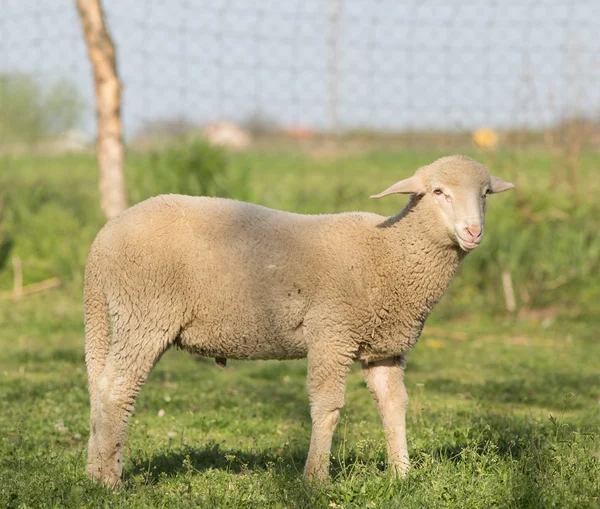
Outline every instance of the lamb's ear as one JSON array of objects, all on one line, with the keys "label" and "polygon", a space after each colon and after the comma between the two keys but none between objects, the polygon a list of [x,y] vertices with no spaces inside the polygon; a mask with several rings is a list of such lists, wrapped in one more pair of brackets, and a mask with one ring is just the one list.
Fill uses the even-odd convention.
[{"label": "lamb's ear", "polygon": [[384,191],[378,194],[370,196],[371,199],[384,197],[388,195],[397,193],[410,194],[418,194],[420,195],[425,194],[426,190],[425,187],[418,176],[415,175],[411,177],[400,181],[394,184]]},{"label": "lamb's ear", "polygon": [[514,184],[504,181],[500,178],[492,175],[491,180],[491,186],[490,191],[493,193],[499,193],[510,190],[515,188]]}]

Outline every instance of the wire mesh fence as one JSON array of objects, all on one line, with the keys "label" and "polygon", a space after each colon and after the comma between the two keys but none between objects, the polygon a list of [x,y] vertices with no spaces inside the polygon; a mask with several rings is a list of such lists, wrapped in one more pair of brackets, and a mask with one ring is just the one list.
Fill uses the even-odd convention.
[{"label": "wire mesh fence", "polygon": [[[300,137],[304,134],[410,135],[404,140],[413,144],[428,134],[454,143],[462,134],[484,126],[506,131],[543,131],[573,122],[585,125],[591,142],[598,144],[596,130],[600,107],[600,39],[596,36],[600,20],[600,4],[595,0],[519,1],[480,1],[312,0],[278,2],[271,0],[160,1],[104,0],[107,22],[117,48],[119,70],[124,89],[123,114],[126,138],[131,142],[159,129],[183,130],[226,119],[257,131],[284,131]],[[94,132],[92,78],[76,11],[72,1],[3,0],[0,21],[1,44],[0,57],[0,137],[5,144],[69,132],[71,137],[91,138]]]}]

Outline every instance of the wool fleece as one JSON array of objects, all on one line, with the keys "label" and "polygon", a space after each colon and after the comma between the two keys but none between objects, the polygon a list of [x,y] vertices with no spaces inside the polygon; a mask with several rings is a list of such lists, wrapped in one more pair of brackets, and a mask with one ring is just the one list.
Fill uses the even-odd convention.
[{"label": "wool fleece", "polygon": [[412,194],[407,206],[397,215],[389,218],[364,212],[323,215],[300,215],[227,199],[164,194],[137,204],[106,224],[93,242],[86,267],[84,298],[86,333],[86,357],[91,405],[91,431],[88,450],[87,475],[108,485],[117,485],[123,470],[122,454],[128,420],[140,389],[156,362],[169,347],[176,346],[202,356],[213,357],[223,366],[227,359],[308,359],[307,385],[311,407],[312,435],[304,475],[310,479],[327,479],[332,436],[343,404],[347,370],[354,361],[362,363],[369,388],[378,407],[386,433],[389,466],[401,476],[409,469],[405,422],[408,399],[404,385],[405,356],[418,339],[428,315],[444,293],[462,259],[483,240],[486,195],[512,189],[513,185],[491,175],[486,167],[464,156],[449,156],[417,170],[414,176],[398,182],[373,198],[399,193]]}]

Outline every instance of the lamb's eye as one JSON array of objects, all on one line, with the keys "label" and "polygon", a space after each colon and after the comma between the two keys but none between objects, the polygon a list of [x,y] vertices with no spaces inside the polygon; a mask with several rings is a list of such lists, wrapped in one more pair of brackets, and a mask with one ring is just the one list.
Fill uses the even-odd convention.
[{"label": "lamb's eye", "polygon": [[438,196],[440,196],[444,193],[443,192],[441,189],[437,188],[433,190],[433,193]]}]

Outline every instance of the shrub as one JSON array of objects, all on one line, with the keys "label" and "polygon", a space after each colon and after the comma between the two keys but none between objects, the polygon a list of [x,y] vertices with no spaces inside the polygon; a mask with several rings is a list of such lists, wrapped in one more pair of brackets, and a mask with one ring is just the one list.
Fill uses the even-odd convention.
[{"label": "shrub", "polygon": [[202,139],[191,139],[189,141],[168,147],[164,150],[133,156],[133,164],[128,166],[129,186],[130,195],[134,203],[155,195],[169,193],[202,196],[212,196],[229,197],[234,195],[238,198],[246,196],[246,179],[244,174],[237,179],[233,179],[229,170],[228,157],[224,150],[210,145]]}]

